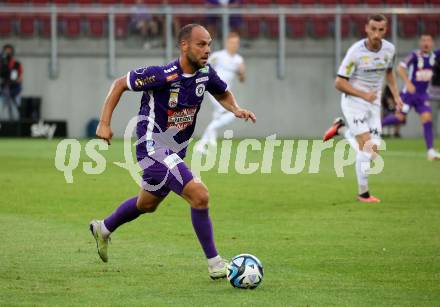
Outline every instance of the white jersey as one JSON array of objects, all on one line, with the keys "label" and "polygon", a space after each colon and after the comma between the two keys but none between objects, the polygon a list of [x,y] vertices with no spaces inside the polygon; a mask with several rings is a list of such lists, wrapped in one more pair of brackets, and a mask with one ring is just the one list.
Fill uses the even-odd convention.
[{"label": "white jersey", "polygon": [[228,84],[228,87],[232,86],[232,84],[239,71],[239,67],[244,63],[243,57],[238,54],[232,55],[225,50],[222,50],[212,53],[208,61],[213,67],[216,71],[218,75],[222,80]]},{"label": "white jersey", "polygon": [[393,68],[395,57],[395,49],[394,45],[386,40],[382,39],[382,45],[379,51],[372,51],[367,48],[366,43],[366,39],[362,39],[351,46],[345,56],[338,71],[338,76],[348,78],[351,85],[355,88],[366,92],[373,91],[377,93],[378,98],[374,103],[380,104],[380,99],[386,71]]}]

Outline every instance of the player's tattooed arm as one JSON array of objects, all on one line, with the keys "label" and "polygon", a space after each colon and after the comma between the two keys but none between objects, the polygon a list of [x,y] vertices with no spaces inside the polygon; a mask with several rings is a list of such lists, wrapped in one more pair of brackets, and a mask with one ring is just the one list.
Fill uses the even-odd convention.
[{"label": "player's tattooed arm", "polygon": [[341,76],[337,76],[335,82],[335,88],[340,91],[348,95],[353,96],[359,97],[371,103],[373,103],[377,98],[377,93],[373,91],[369,92],[365,92],[355,88],[349,83],[348,78],[343,77]]},{"label": "player's tattooed arm", "polygon": [[388,69],[386,72],[386,77],[387,83],[393,96],[396,105],[396,109],[399,110],[401,110],[403,103],[399,94],[399,91],[397,85],[396,79],[394,73],[392,69]]},{"label": "player's tattooed arm", "polygon": [[111,120],[113,112],[119,102],[120,98],[124,91],[128,90],[126,80],[126,76],[116,79],[112,84],[103,105],[101,112],[100,119],[96,132],[96,136],[104,140],[109,144],[113,134],[111,127]]},{"label": "player's tattooed arm", "polygon": [[244,119],[246,121],[251,120],[254,124],[256,121],[256,117],[254,113],[248,110],[244,109],[243,109],[238,105],[234,96],[234,95],[228,90],[222,94],[218,94],[214,95],[214,96],[219,103],[227,110],[231,112],[238,118]]}]

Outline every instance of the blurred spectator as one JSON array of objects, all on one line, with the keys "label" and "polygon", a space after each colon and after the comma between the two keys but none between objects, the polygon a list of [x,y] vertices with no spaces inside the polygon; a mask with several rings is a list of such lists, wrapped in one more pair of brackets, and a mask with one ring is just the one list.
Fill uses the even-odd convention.
[{"label": "blurred spectator", "polygon": [[144,4],[143,0],[136,0],[135,4],[132,8],[132,13],[130,23],[130,27],[132,31],[140,35],[145,41],[144,48],[148,49],[153,46],[151,39],[157,38],[159,37],[160,29],[161,19],[152,15],[145,11],[146,7]]},{"label": "blurred spectator", "polygon": [[8,108],[8,120],[19,120],[20,95],[22,88],[22,74],[23,72],[21,63],[14,58],[14,47],[9,44],[3,45],[0,62],[0,99],[2,107],[0,114],[3,114],[5,108]]},{"label": "blurred spectator", "polygon": [[[208,32],[210,33],[213,38],[217,38],[218,30],[221,29],[222,19],[221,15],[209,15],[206,20],[206,24]],[[205,0],[207,5],[210,7],[228,7],[232,8],[241,6],[243,0]],[[240,36],[241,30],[242,19],[241,15],[234,14],[229,16],[229,27],[230,27],[229,31],[238,33]]]},{"label": "blurred spectator", "polygon": [[[395,103],[393,96],[388,86],[386,86],[383,92],[382,99],[381,97],[382,113],[383,117],[387,116],[389,114],[393,114],[396,112]],[[383,137],[387,137],[394,136],[395,138],[399,138],[401,137],[400,132],[400,128],[401,124],[390,126],[386,126],[389,128],[388,131],[383,133]],[[391,130],[393,127],[394,131],[392,132]]]}]

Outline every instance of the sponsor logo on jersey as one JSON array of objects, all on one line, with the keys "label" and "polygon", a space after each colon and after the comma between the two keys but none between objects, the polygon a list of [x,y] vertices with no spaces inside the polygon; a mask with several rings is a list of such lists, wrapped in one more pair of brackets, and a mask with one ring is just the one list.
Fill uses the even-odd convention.
[{"label": "sponsor logo on jersey", "polygon": [[179,110],[168,110],[168,114],[167,129],[171,127],[175,127],[176,128],[180,131],[191,125],[194,121],[196,112],[197,111],[197,107],[193,107],[191,108],[186,108]]},{"label": "sponsor logo on jersey", "polygon": [[352,71],[354,67],[354,62],[351,61],[346,67],[345,70],[345,75],[347,76],[351,75]]},{"label": "sponsor logo on jersey", "polygon": [[433,73],[432,69],[420,69],[416,71],[415,77],[416,81],[421,82],[427,82],[431,81],[433,74]]},{"label": "sponsor logo on jersey", "polygon": [[180,88],[181,86],[181,85],[180,81],[175,82],[171,83],[171,88]]},{"label": "sponsor logo on jersey", "polygon": [[199,70],[200,72],[205,73],[209,73],[209,66],[206,66],[200,69]]},{"label": "sponsor logo on jersey", "polygon": [[170,68],[164,70],[164,73],[169,73],[177,69],[177,68],[175,65]]},{"label": "sponsor logo on jersey", "polygon": [[135,86],[139,88],[145,85],[156,81],[155,76],[151,76],[149,77],[143,78],[139,78],[135,79]]},{"label": "sponsor logo on jersey", "polygon": [[196,84],[202,82],[208,81],[209,79],[209,77],[207,76],[199,78],[198,78],[195,80]]},{"label": "sponsor logo on jersey", "polygon": [[204,96],[203,95],[205,91],[205,85],[203,84],[199,84],[196,88],[195,92],[198,97]]},{"label": "sponsor logo on jersey", "polygon": [[178,74],[176,73],[173,74],[166,77],[166,81],[169,81],[167,82],[174,80],[178,77]]}]

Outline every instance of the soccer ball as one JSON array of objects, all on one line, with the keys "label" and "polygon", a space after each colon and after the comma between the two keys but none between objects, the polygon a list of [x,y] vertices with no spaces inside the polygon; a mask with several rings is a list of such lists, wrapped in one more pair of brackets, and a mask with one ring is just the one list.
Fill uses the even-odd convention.
[{"label": "soccer ball", "polygon": [[250,254],[241,254],[234,257],[228,265],[228,273],[227,277],[232,286],[236,288],[251,289],[255,289],[262,281],[264,273],[262,264],[258,258]]}]

